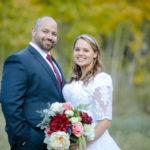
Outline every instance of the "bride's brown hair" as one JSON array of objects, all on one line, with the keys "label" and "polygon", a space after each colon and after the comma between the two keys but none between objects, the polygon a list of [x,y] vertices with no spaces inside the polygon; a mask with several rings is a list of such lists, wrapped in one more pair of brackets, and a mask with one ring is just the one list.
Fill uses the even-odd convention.
[{"label": "bride's brown hair", "polygon": [[103,72],[104,70],[100,57],[101,57],[101,54],[100,49],[98,43],[95,38],[90,35],[86,34],[83,34],[77,37],[76,38],[73,45],[73,50],[75,47],[76,42],[80,39],[82,39],[89,43],[93,50],[93,51],[97,53],[96,59],[95,57],[94,59],[93,66],[91,70],[88,72],[87,72],[85,76],[81,79],[82,74],[80,66],[75,63],[73,59],[72,64],[72,74],[69,81],[68,81],[69,83],[75,80],[76,81],[81,80],[85,83],[84,84],[88,83],[90,78],[93,77],[100,72]]}]

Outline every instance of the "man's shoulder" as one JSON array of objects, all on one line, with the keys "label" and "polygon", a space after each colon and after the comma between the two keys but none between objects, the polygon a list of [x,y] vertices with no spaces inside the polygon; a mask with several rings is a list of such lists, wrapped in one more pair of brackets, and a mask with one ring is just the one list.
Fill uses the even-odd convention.
[{"label": "man's shoulder", "polygon": [[22,56],[29,54],[30,54],[29,49],[30,45],[27,46],[27,47],[19,51],[14,54],[11,55],[21,56],[24,55]]},{"label": "man's shoulder", "polygon": [[25,48],[13,54],[12,54],[6,58],[6,61],[15,60],[23,60],[30,57],[29,47],[28,49],[29,45],[28,47]]}]

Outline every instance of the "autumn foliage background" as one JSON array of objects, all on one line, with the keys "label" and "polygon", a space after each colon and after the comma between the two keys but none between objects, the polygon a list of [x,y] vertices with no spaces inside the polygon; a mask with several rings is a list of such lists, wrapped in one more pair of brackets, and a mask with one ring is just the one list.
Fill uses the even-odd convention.
[{"label": "autumn foliage background", "polygon": [[[92,35],[96,38],[100,45],[102,53],[102,57],[106,72],[110,73],[113,79],[114,87],[113,110],[113,118],[111,126],[109,130],[112,136],[118,144],[123,150],[148,150],[150,146],[149,140],[150,138],[150,94],[149,90],[150,86],[150,0],[73,0],[0,0],[0,79],[2,74],[3,61],[11,54],[16,52],[26,47],[31,40],[31,29],[37,19],[42,16],[51,16],[57,21],[58,27],[58,43],[52,53],[61,65],[65,75],[66,79],[68,79],[71,72],[72,50],[73,41],[75,37],[83,33],[87,33]],[[4,130],[5,122],[0,108],[0,149],[8,150],[9,148],[7,136]]]}]

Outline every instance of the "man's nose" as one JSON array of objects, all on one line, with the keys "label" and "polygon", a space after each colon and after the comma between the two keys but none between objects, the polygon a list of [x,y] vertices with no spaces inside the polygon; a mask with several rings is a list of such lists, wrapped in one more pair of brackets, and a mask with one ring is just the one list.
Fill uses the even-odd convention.
[{"label": "man's nose", "polygon": [[48,39],[52,39],[52,34],[50,32],[47,36]]}]

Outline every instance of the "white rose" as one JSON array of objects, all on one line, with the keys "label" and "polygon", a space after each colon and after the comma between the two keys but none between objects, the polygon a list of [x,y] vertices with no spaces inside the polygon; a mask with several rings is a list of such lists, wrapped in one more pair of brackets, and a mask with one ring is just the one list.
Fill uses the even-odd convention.
[{"label": "white rose", "polygon": [[69,119],[71,122],[73,124],[77,123],[81,121],[81,117],[73,117]]},{"label": "white rose", "polygon": [[84,126],[84,130],[83,134],[86,136],[87,140],[87,141],[91,141],[94,140],[95,135],[95,131],[93,126],[88,124],[85,124]]},{"label": "white rose", "polygon": [[74,115],[74,112],[72,110],[68,110],[66,112],[65,110],[65,114],[68,116],[66,117],[70,117]]},{"label": "white rose", "polygon": [[54,112],[58,112],[62,110],[62,104],[57,102],[53,103],[51,106],[51,110]]}]

